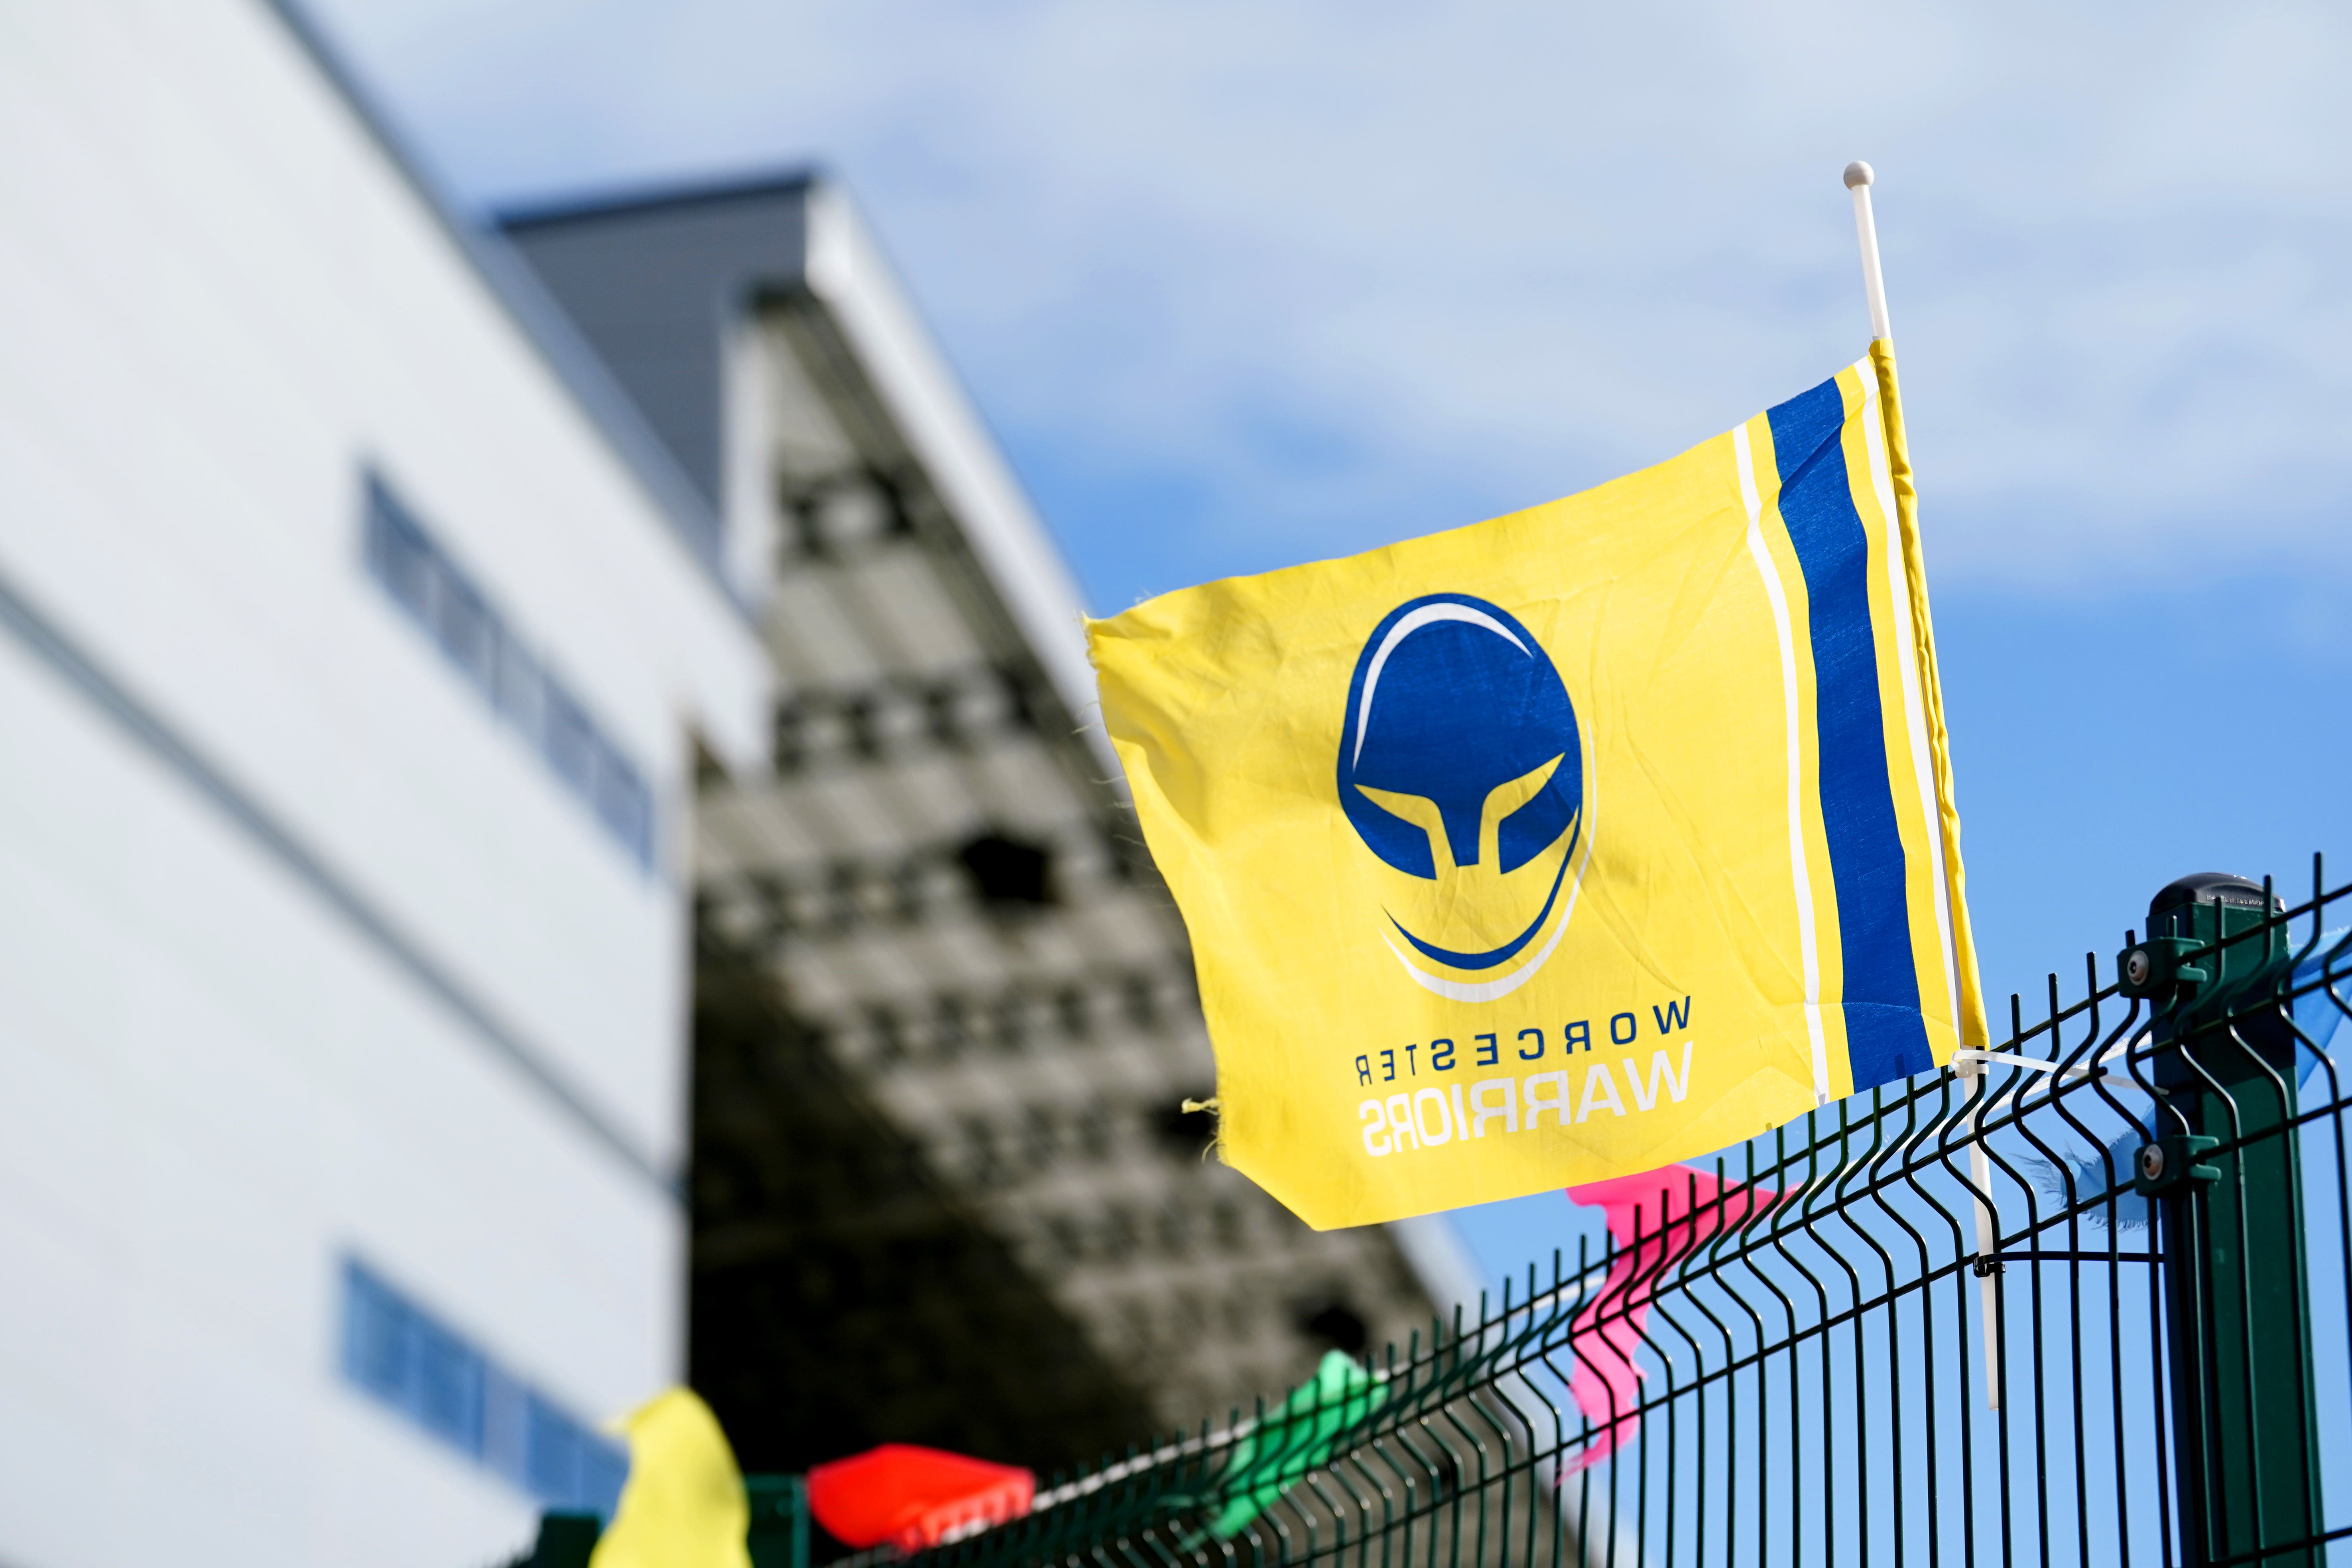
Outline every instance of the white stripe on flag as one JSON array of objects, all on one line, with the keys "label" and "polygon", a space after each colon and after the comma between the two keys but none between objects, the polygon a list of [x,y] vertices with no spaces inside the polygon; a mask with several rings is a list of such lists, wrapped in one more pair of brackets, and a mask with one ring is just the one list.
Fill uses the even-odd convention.
[{"label": "white stripe on flag", "polygon": [[1748,518],[1747,542],[1760,574],[1772,613],[1779,646],[1784,689],[1790,847],[1799,921],[1805,994],[1805,1008],[1817,1103],[1825,1103],[1830,1097],[1827,1052],[1820,1009],[1820,975],[1815,914],[1807,862],[1804,833],[1801,705],[1790,619],[1785,590],[1760,530],[1760,503],[1746,425],[1733,430],[1738,471]]}]

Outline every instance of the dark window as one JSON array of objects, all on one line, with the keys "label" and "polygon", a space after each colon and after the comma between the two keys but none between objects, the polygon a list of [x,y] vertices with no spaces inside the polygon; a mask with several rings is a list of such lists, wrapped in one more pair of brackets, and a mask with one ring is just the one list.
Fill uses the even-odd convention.
[{"label": "dark window", "polygon": [[378,479],[370,474],[366,481],[365,551],[369,568],[396,602],[421,621],[429,622],[433,613],[436,552],[414,520]]},{"label": "dark window", "polygon": [[1328,1300],[1311,1304],[1300,1311],[1297,1323],[1304,1333],[1351,1356],[1360,1355],[1369,1340],[1368,1326],[1358,1312],[1343,1301]]},{"label": "dark window", "polygon": [[1120,983],[1120,994],[1125,1013],[1129,1021],[1139,1028],[1150,1029],[1159,1022],[1158,996],[1152,979],[1147,975],[1129,975]]},{"label": "dark window", "polygon": [[848,864],[838,864],[830,868],[827,876],[827,923],[836,931],[849,929],[857,922],[859,912],[857,890],[860,875],[858,868]]},{"label": "dark window", "polygon": [[936,1049],[942,1057],[950,1057],[961,1051],[971,1043],[964,1005],[959,997],[942,994],[936,999],[933,1016],[933,1037]]},{"label": "dark window", "polygon": [[1035,907],[1052,903],[1049,853],[1045,847],[992,832],[970,840],[958,852],[981,901],[992,908]]},{"label": "dark window", "polygon": [[501,628],[480,594],[465,578],[445,563],[436,586],[436,631],[443,651],[467,678],[486,694],[495,696],[498,658]]},{"label": "dark window", "polygon": [[483,1361],[476,1352],[436,1324],[420,1317],[415,1321],[416,1413],[423,1426],[467,1453],[479,1455],[482,1433]]},{"label": "dark window", "polygon": [[353,1382],[462,1452],[478,1458],[482,1450],[484,1367],[480,1358],[436,1322],[353,1263],[347,1270],[345,1370]]},{"label": "dark window", "polygon": [[1019,1052],[1029,1045],[1029,1009],[1024,997],[1015,991],[998,997],[991,1006],[992,1021],[997,1047],[1005,1052]]},{"label": "dark window", "polygon": [[867,1019],[877,1059],[886,1063],[904,1061],[909,1055],[905,1030],[897,1014],[889,1007],[877,1005],[868,1009]]},{"label": "dark window", "polygon": [[549,1507],[592,1510],[610,1516],[627,1469],[625,1454],[528,1385],[494,1365],[478,1349],[357,1260],[344,1262],[343,1369],[351,1383],[459,1453],[502,1474]]},{"label": "dark window", "polygon": [[511,638],[502,640],[499,650],[496,699],[499,713],[536,749],[543,748],[547,706],[546,678],[537,660]]},{"label": "dark window", "polygon": [[1036,726],[1036,704],[1033,694],[1031,679],[1024,673],[1001,668],[998,674],[1007,706],[1007,719],[1012,727],[1034,730]]},{"label": "dark window", "polygon": [[843,714],[848,725],[850,746],[862,758],[869,761],[881,760],[886,751],[880,722],[877,700],[870,695],[850,698],[843,706]]},{"label": "dark window", "polygon": [[772,723],[773,766],[778,772],[788,773],[800,769],[805,759],[804,715],[798,707],[790,703],[782,703],[774,710]]},{"label": "dark window", "polygon": [[628,1458],[623,1449],[587,1433],[580,1448],[578,1489],[575,1495],[609,1517],[628,1474]]},{"label": "dark window", "polygon": [[550,679],[545,685],[546,710],[542,740],[544,756],[558,776],[585,795],[593,789],[597,737],[584,710],[562,686]]},{"label": "dark window", "polygon": [[1150,1120],[1169,1151],[1188,1159],[1201,1158],[1216,1134],[1215,1114],[1202,1104],[1210,1095],[1206,1093],[1155,1108]]},{"label": "dark window", "polygon": [[650,856],[651,804],[649,792],[631,763],[600,737],[595,747],[594,802],[598,815],[617,837],[645,858]]},{"label": "dark window", "polygon": [[541,1497],[566,1497],[577,1494],[581,1479],[583,1443],[585,1436],[578,1425],[542,1398],[530,1395],[526,1406],[523,1478],[528,1489]]},{"label": "dark window", "polygon": [[392,599],[427,632],[446,657],[586,805],[599,822],[646,868],[653,865],[654,801],[642,772],[615,746],[585,709],[513,635],[498,610],[377,474],[364,476],[363,556],[368,569]]},{"label": "dark window", "polygon": [[1115,1119],[1109,1107],[1099,1101],[1088,1104],[1080,1114],[1077,1125],[1079,1146],[1087,1158],[1103,1161],[1111,1155],[1117,1140]]}]

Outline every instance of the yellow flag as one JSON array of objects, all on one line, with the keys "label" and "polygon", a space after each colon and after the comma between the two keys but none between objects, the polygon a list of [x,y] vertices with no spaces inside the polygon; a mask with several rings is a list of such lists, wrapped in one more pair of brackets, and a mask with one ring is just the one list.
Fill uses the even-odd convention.
[{"label": "yellow flag", "polygon": [[751,1568],[746,1542],[751,1512],[742,1479],[719,1424],[702,1400],[689,1390],[676,1387],[656,1397],[625,1419],[632,1462],[610,1530],[602,1536],[590,1560],[591,1568]]},{"label": "yellow flag", "polygon": [[1565,500],[1361,555],[1175,592],[1087,627],[1108,731],[1126,770],[1147,840],[1187,920],[1218,1068],[1223,1156],[1318,1228],[1380,1221],[1635,1173],[1735,1144],[1830,1100],[1940,1065],[1986,1035],[1962,889],[1958,834],[1893,363],[1884,343],[1827,382],[1667,462]]}]

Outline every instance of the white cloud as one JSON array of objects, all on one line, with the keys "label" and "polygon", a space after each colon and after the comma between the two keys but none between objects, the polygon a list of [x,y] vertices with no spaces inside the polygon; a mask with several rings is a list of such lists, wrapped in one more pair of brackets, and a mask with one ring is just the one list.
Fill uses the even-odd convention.
[{"label": "white cloud", "polygon": [[[2088,9],[2015,5],[1611,7],[1192,0],[782,5],[771,0],[317,0],[317,7],[463,189],[485,198],[818,156],[849,178],[991,415],[1022,449],[1105,475],[1181,476],[1206,499],[1189,548],[1202,573],[1354,547],[1563,492],[1672,452],[1808,384],[1861,350],[1866,331],[1839,167],[1857,153],[1877,163],[1889,283],[1938,574],[2032,585],[2210,573],[2217,563],[2350,562],[2352,290],[2346,283],[2347,22],[2323,5]],[[1084,554],[1118,519],[1058,517]]]}]

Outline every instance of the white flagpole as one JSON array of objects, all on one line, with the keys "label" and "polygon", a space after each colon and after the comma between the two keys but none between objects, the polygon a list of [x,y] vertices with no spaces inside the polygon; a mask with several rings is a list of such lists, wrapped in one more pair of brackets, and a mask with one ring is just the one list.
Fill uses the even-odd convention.
[{"label": "white flagpole", "polygon": [[[1992,1210],[1982,1195],[1975,1200],[1978,1256],[1975,1267],[1979,1273],[1988,1408],[1996,1412],[2001,1408],[2000,1346],[1998,1279],[1997,1229]],[[1979,1194],[1990,1194],[1992,1174],[1982,1128],[1984,1106],[1981,1099],[1971,1115],[1972,1135],[1969,1143],[1971,1184]],[[1966,1093],[1978,1093],[1989,1099],[1990,1086],[1986,1064],[1972,1058],[1955,1064]]]},{"label": "white flagpole", "polygon": [[1852,194],[1873,338],[1892,342],[1870,188],[1875,176],[1869,163],[1857,161],[1849,163],[1843,172],[1843,182]]},{"label": "white flagpole", "polygon": [[[1980,1195],[1974,1204],[1985,1356],[1986,1387],[1989,1408],[1999,1410],[2001,1401],[1996,1217],[1986,1198],[1991,1192],[1992,1173],[1981,1131],[1983,1107],[1979,1105],[1971,1116],[1974,1135],[1969,1142],[1970,1181]],[[1870,189],[1875,178],[1870,163],[1857,160],[1846,165],[1842,177],[1852,196],[1873,339],[1891,344],[1892,337]],[[1972,1053],[1965,1053],[1955,1067],[1968,1092],[1979,1093],[1986,1068]]]}]

